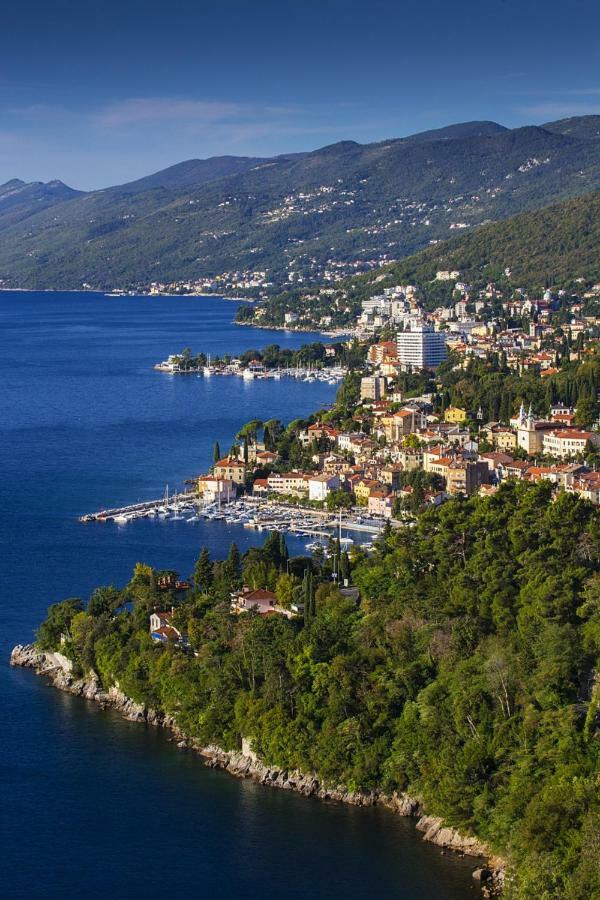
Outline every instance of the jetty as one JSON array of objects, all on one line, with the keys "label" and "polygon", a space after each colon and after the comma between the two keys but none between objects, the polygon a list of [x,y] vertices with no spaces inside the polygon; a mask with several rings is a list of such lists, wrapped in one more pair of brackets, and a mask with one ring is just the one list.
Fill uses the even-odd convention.
[{"label": "jetty", "polygon": [[210,521],[222,521],[256,530],[288,532],[297,536],[311,536],[320,539],[327,539],[334,536],[336,532],[349,531],[377,536],[382,531],[383,521],[374,519],[367,521],[356,511],[340,515],[326,510],[295,506],[269,499],[242,496],[226,502],[204,503],[202,495],[192,489],[169,496],[167,491],[164,497],[119,507],[107,508],[80,516],[78,521],[84,523],[112,521],[120,525],[141,518],[157,518],[161,520],[177,520],[193,523],[204,519]]},{"label": "jetty", "polygon": [[[120,520],[124,518],[131,519],[147,517],[156,514],[158,510],[165,506],[165,497],[144,501],[121,507],[102,509],[96,512],[85,514],[79,517],[78,521],[83,523]],[[175,493],[166,500],[169,508],[180,506],[185,506],[198,501],[198,494],[190,492]]]}]

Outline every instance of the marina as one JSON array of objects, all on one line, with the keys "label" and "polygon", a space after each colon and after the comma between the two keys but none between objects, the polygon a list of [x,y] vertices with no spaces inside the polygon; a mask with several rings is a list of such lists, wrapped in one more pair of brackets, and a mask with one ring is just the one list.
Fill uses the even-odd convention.
[{"label": "marina", "polygon": [[211,363],[209,356],[206,364],[200,365],[186,364],[179,355],[171,354],[167,359],[154,365],[154,370],[169,374],[186,375],[209,378],[214,375],[240,377],[247,382],[257,379],[267,379],[280,380],[284,378],[291,378],[310,383],[319,382],[335,385],[341,382],[346,374],[346,369],[340,366],[329,366],[321,368],[313,365],[282,368],[269,368],[258,362],[251,363],[243,367],[238,360],[234,360],[229,363]]},{"label": "marina", "polygon": [[[170,494],[167,487],[164,497],[117,508],[104,509],[78,517],[80,523],[103,522],[113,522],[120,526],[142,518],[155,518],[166,521],[184,521],[191,525],[204,521],[219,521],[259,531],[276,531],[314,539],[306,548],[312,551],[321,547],[325,549],[329,540],[337,536],[341,546],[348,550],[355,542],[363,547],[369,536],[378,537],[384,525],[383,520],[368,516],[363,510],[356,509],[337,514],[329,511],[295,506],[263,498],[242,497],[223,503],[205,503],[199,494],[192,491]],[[347,532],[357,533],[356,539],[349,536]]]}]

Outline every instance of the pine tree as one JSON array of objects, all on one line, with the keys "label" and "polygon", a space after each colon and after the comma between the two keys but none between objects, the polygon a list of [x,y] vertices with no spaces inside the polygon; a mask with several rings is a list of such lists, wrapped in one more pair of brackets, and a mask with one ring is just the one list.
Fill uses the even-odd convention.
[{"label": "pine tree", "polygon": [[232,570],[236,575],[239,574],[241,565],[241,559],[239,549],[236,543],[232,542],[229,549],[227,560]]},{"label": "pine tree", "polygon": [[213,582],[213,569],[208,549],[203,547],[194,568],[193,579],[195,585],[197,589],[205,592],[209,589]]}]

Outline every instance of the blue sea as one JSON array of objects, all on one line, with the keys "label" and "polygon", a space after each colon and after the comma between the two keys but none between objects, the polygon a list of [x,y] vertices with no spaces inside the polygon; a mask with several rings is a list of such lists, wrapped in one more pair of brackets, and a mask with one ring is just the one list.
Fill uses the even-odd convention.
[{"label": "blue sea", "polygon": [[137,561],[175,569],[187,577],[202,544],[218,559],[235,539],[243,549],[264,536],[222,523],[141,520],[120,528],[112,523],[80,525],[76,516],[99,508],[161,496],[167,482],[173,489],[209,466],[215,439],[225,451],[242,424],[251,418],[279,417],[286,422],[332,402],[335,388],[318,383],[167,376],[153,371],[153,364],[185,346],[215,354],[234,353],[272,343],[294,347],[319,336],[234,327],[235,303],[218,298],[130,297],[109,298],[99,294],[0,293],[0,758],[1,799],[0,808],[0,896],[17,900],[49,898],[160,898],[165,895],[216,898],[332,898],[382,900],[390,898],[455,900],[477,895],[470,876],[472,865],[424,844],[411,823],[383,810],[344,807],[269,789],[204,768],[196,756],[180,751],[162,732],[131,723],[84,700],[53,690],[29,671],[8,668],[11,646],[30,641],[49,604],[67,597],[87,597],[96,584],[125,584]]}]

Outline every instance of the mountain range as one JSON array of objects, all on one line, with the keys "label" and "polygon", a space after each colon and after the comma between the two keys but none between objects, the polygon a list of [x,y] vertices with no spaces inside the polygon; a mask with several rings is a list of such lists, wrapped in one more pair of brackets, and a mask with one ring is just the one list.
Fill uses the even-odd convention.
[{"label": "mountain range", "polygon": [[0,282],[6,287],[76,289],[85,284],[98,289],[142,288],[154,281],[198,280],[225,272],[264,271],[275,289],[287,284],[320,283],[330,271],[353,271],[387,260],[402,259],[417,250],[489,221],[497,220],[600,188],[600,116],[587,116],[513,129],[491,122],[471,122],[363,146],[348,140],[310,152],[263,158],[225,156],[183,162],[137,181],[91,192],[75,191],[59,181],[26,183],[13,179],[0,187]]}]

